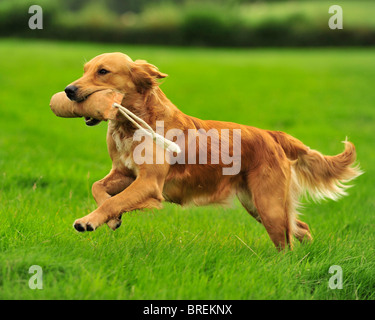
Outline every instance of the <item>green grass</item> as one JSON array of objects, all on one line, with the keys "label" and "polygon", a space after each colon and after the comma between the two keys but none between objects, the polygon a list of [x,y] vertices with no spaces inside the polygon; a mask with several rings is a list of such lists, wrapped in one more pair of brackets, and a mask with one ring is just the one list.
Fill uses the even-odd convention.
[{"label": "green grass", "polygon": [[[375,274],[374,229],[375,225],[373,188],[374,182],[375,60],[375,49],[276,49],[258,50],[205,49],[22,41],[9,39],[0,41],[0,178],[0,299],[375,299]],[[104,226],[93,233],[78,234],[71,226],[74,220],[92,211],[96,207],[91,195],[91,184],[107,174],[111,166],[105,144],[106,124],[91,128],[85,126],[82,119],[64,119],[54,116],[49,107],[50,97],[82,74],[82,63],[98,54],[111,51],[122,51],[137,59],[146,59],[170,75],[161,86],[164,92],[184,112],[201,118],[234,121],[263,128],[286,131],[300,139],[307,145],[328,154],[336,154],[344,148],[341,142],[347,136],[356,144],[360,163],[366,174],[358,178],[348,197],[339,201],[305,205],[301,219],[310,225],[315,240],[310,244],[297,244],[294,251],[277,253],[264,229],[235,202],[231,208],[210,207],[182,208],[166,203],[164,210],[124,213],[122,227],[115,232]],[[329,277],[328,268],[337,264],[343,268],[343,290],[331,290],[328,286]],[[31,290],[28,286],[30,265],[40,265],[43,269],[43,290]]]}]

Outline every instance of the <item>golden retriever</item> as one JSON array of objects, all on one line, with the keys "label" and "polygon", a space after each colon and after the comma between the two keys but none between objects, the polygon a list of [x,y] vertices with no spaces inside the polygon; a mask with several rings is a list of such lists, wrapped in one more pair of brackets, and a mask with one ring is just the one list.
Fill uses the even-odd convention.
[{"label": "golden retriever", "polygon": [[[326,156],[305,146],[302,142],[284,132],[264,130],[249,126],[233,123],[198,119],[184,114],[168,99],[159,87],[159,80],[168,76],[144,60],[133,61],[128,55],[120,53],[108,53],[97,56],[85,64],[83,76],[66,87],[65,92],[70,100],[80,102],[93,93],[102,90],[110,89],[125,94],[121,105],[143,119],[156,131],[156,123],[162,123],[165,131],[175,130],[174,140],[180,145],[183,151],[179,156],[166,150],[162,150],[146,137],[142,140],[135,137],[136,127],[120,113],[108,122],[107,144],[113,167],[107,176],[93,184],[92,193],[99,207],[89,214],[75,221],[74,226],[77,231],[92,231],[106,223],[113,231],[120,226],[122,213],[138,209],[160,208],[164,200],[182,205],[190,204],[203,205],[225,202],[236,195],[245,209],[258,221],[263,224],[276,248],[292,247],[293,235],[300,241],[312,238],[307,224],[297,219],[298,198],[307,191],[315,199],[330,198],[335,200],[345,194],[346,183],[362,173],[354,164],[356,157],[355,147],[351,142],[345,141],[345,151],[335,156]],[[144,147],[143,153],[138,151],[138,157],[145,157],[142,164],[133,157],[141,143]],[[86,125],[95,125],[102,120],[86,116]],[[225,158],[222,152],[226,142],[229,151]],[[197,144],[198,140],[204,138],[207,144]],[[235,149],[241,151],[235,155]]]}]

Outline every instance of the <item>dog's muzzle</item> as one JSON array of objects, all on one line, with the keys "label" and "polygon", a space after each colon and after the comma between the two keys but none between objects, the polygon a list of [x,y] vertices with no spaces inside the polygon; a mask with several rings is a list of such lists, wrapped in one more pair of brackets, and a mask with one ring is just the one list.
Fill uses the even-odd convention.
[{"label": "dog's muzzle", "polygon": [[102,121],[91,117],[84,117],[85,121],[85,124],[88,126],[94,126],[100,123]]}]

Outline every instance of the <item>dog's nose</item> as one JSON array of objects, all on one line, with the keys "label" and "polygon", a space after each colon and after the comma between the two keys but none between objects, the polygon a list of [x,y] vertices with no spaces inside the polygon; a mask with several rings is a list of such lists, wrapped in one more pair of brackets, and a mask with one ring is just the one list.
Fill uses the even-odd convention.
[{"label": "dog's nose", "polygon": [[78,89],[77,87],[73,85],[70,85],[66,87],[65,90],[64,90],[67,96],[70,100],[74,101],[76,97],[76,93]]}]

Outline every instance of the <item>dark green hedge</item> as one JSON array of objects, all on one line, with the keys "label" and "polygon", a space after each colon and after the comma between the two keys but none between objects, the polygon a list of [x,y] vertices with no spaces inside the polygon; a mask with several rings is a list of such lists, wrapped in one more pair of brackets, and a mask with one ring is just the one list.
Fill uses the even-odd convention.
[{"label": "dark green hedge", "polygon": [[[363,26],[354,28],[333,31],[328,28],[327,19],[320,21],[312,21],[303,14],[292,15],[283,19],[268,18],[254,24],[248,23],[240,19],[235,10],[226,5],[202,4],[190,6],[178,12],[179,18],[171,21],[158,21],[155,25],[144,23],[129,25],[118,22],[122,19],[118,13],[114,13],[107,8],[97,9],[91,15],[100,14],[100,21],[90,20],[91,11],[86,11],[86,15],[80,15],[79,9],[73,16],[67,8],[69,1],[63,7],[59,1],[0,0],[0,36],[60,39],[78,41],[92,41],[143,44],[220,46],[327,46],[359,46],[375,44],[375,28]],[[29,16],[28,7],[32,4],[39,4],[43,9],[43,30],[29,30],[28,25]],[[148,13],[152,13],[154,9],[151,8]],[[164,13],[163,8],[159,12]],[[158,11],[154,15],[158,17]]]}]

